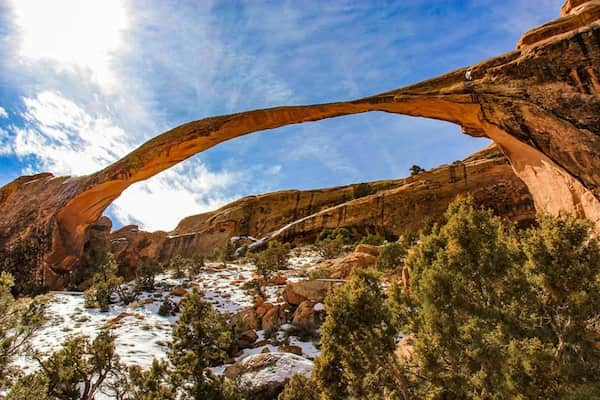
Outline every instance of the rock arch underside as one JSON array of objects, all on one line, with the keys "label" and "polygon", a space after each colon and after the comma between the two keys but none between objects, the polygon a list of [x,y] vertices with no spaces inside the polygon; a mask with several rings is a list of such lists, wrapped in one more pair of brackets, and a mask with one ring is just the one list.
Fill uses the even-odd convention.
[{"label": "rock arch underside", "polygon": [[63,275],[73,269],[82,253],[91,226],[98,221],[104,211],[125,189],[217,144],[246,134],[287,125],[373,111],[377,111],[437,119],[459,124],[467,135],[490,138],[503,152],[517,176],[526,184],[537,210],[557,215],[568,213],[591,220],[600,232],[600,85],[600,1],[568,0],[562,8],[560,18],[527,32],[519,42],[515,51],[411,86],[352,101],[312,105],[279,107],[208,118],[184,124],[156,137],[108,167],[91,175],[78,177],[56,177],[49,173],[20,177],[0,189],[0,243],[4,265],[22,263],[30,266],[23,271],[21,279],[42,280],[46,286],[57,288],[64,284]]}]

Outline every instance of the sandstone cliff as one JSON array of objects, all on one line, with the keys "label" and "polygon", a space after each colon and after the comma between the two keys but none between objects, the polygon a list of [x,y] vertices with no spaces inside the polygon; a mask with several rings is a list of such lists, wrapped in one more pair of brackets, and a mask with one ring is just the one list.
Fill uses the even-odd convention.
[{"label": "sandstone cliff", "polygon": [[167,234],[163,232],[148,233],[131,226],[125,227],[111,234],[112,250],[124,270],[133,270],[141,256],[164,262],[176,255],[191,257],[197,255],[208,255],[226,244],[229,239],[235,236],[252,236],[258,238],[269,236],[285,241],[311,241],[324,229],[346,228],[361,233],[376,231],[391,236],[398,236],[410,230],[415,231],[434,220],[441,218],[449,203],[459,194],[473,196],[477,204],[493,209],[497,214],[517,223],[528,224],[535,218],[535,209],[532,198],[523,182],[515,175],[506,158],[496,146],[491,146],[462,161],[432,169],[421,174],[403,179],[368,183],[371,193],[358,197],[356,189],[360,185],[353,185],[317,190],[300,191],[292,190],[247,197],[227,205],[213,212],[188,217],[181,221],[176,230]]},{"label": "sandstone cliff", "polygon": [[438,119],[461,125],[465,134],[489,137],[503,150],[515,171],[528,187],[537,208],[556,215],[570,213],[590,219],[600,229],[600,121],[600,47],[599,2],[568,0],[563,9],[561,18],[526,33],[515,51],[469,67],[408,87],[353,101],[304,106],[280,107],[209,118],[181,125],[153,139],[104,170],[85,177],[56,177],[46,174],[20,178],[0,189],[0,245],[4,268],[21,273],[30,281],[54,288],[62,286],[81,255],[90,225],[99,219],[104,209],[130,185],[150,177],[198,153],[226,140],[261,130],[277,128],[285,125],[372,111],[380,111]]}]

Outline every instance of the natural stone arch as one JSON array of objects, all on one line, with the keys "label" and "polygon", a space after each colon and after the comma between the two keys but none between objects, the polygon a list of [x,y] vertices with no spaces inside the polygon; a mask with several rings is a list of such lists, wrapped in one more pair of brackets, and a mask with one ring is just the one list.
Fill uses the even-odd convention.
[{"label": "natural stone arch", "polygon": [[[518,50],[470,67],[461,69],[412,86],[353,101],[303,106],[280,107],[209,118],[182,125],[154,138],[112,165],[89,176],[73,178],[55,178],[44,175],[21,178],[0,190],[0,228],[7,230],[1,243],[6,249],[18,238],[25,237],[41,226],[50,228],[52,240],[44,261],[51,271],[69,270],[81,252],[87,229],[125,189],[217,144],[246,134],[287,125],[373,111],[380,111],[441,120],[460,125],[468,135],[489,137],[505,152],[517,174],[528,186],[538,210],[557,215],[569,213],[590,219],[600,231],[600,155],[600,27],[596,22],[600,16],[599,1],[591,1],[570,11],[569,15],[526,34]],[[25,217],[33,205],[39,210],[36,218]]]}]

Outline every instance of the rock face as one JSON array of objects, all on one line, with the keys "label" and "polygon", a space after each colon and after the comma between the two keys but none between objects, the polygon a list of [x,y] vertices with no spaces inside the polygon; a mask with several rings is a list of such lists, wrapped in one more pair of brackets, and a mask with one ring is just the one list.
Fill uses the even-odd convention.
[{"label": "rock face", "polygon": [[207,255],[216,248],[224,246],[232,236],[251,236],[259,238],[269,235],[286,241],[311,240],[324,229],[346,228],[361,231],[370,230],[398,236],[407,230],[415,230],[440,217],[456,195],[470,193],[477,203],[494,209],[499,215],[517,222],[527,223],[534,218],[535,212],[532,199],[525,185],[514,173],[507,160],[497,147],[491,146],[462,161],[452,165],[445,165],[409,178],[368,184],[372,193],[354,199],[352,186],[308,191],[285,191],[246,198],[227,205],[214,212],[189,217],[183,220],[165,241],[160,253],[163,261],[178,254],[190,257],[194,255]]},{"label": "rock face", "polygon": [[[526,224],[534,218],[535,211],[532,199],[525,185],[514,173],[507,160],[497,147],[491,146],[460,162],[439,167],[418,175],[404,179],[374,182],[311,191],[285,191],[244,198],[227,205],[216,211],[185,218],[173,232],[144,232],[133,226],[125,227],[111,234],[112,250],[124,271],[133,271],[141,258],[148,257],[156,261],[165,262],[177,255],[188,257],[211,254],[214,250],[223,246],[234,236],[251,236],[259,238],[271,235],[286,241],[311,241],[324,229],[346,228],[352,231],[377,231],[393,236],[399,236],[407,230],[415,230],[440,217],[451,200],[458,194],[471,194],[479,205],[495,209],[497,214],[516,222]],[[369,190],[358,195],[356,188],[360,186]],[[374,256],[379,249],[370,249]]]},{"label": "rock face", "polygon": [[152,232],[141,231],[137,225],[127,225],[110,234],[110,250],[113,254],[121,267],[120,271],[124,274],[126,278],[133,278],[136,267],[141,260],[146,259],[153,261],[159,261],[160,252],[167,237],[167,233],[162,231]]},{"label": "rock face", "polygon": [[151,140],[117,162],[98,172],[84,177],[55,177],[50,174],[21,177],[0,189],[0,244],[4,268],[18,275],[17,279],[52,288],[63,287],[81,255],[90,225],[98,220],[107,206],[127,188],[221,142],[257,131],[276,128],[286,125],[372,111],[378,111],[439,119],[460,125],[467,135],[489,137],[503,150],[515,172],[527,185],[537,208],[555,215],[569,213],[590,219],[600,231],[600,122],[600,30],[597,1],[582,2],[570,0],[563,8],[563,17],[525,34],[517,50],[492,59],[415,85],[352,101],[304,106],[280,107],[209,118],[181,125]]},{"label": "rock face", "polygon": [[259,238],[284,226],[289,223],[311,215],[326,208],[341,204],[360,196],[360,187],[367,188],[369,194],[403,185],[404,179],[393,180],[379,181],[324,189],[303,191],[295,190],[289,190],[255,196],[249,196],[229,204],[213,212],[191,216],[182,220],[171,234],[163,249],[163,258],[167,259],[174,254],[189,256],[196,254],[202,254],[207,255],[215,249],[224,245],[228,239],[234,236],[248,236]]}]

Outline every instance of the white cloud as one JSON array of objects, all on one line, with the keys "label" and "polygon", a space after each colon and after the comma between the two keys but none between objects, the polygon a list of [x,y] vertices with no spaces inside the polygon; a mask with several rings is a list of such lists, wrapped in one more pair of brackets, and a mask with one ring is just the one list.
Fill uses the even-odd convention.
[{"label": "white cloud", "polygon": [[240,174],[226,171],[214,173],[208,170],[204,164],[185,164],[174,167],[144,182],[135,185],[129,188],[113,203],[112,210],[120,221],[138,221],[145,230],[169,230],[174,229],[177,223],[186,216],[213,210],[232,200],[238,196],[226,196],[222,194],[240,179]]},{"label": "white cloud", "polygon": [[2,107],[0,105],[0,118],[8,118],[8,114],[6,110]]},{"label": "white cloud", "polygon": [[53,62],[57,71],[84,72],[90,71],[94,82],[107,92],[112,92],[118,85],[118,80],[111,65],[113,53],[119,50],[123,44],[123,33],[129,24],[124,1],[118,0],[89,1],[67,0],[37,1],[33,0],[12,0],[15,17],[15,23],[19,30],[21,42],[18,55],[25,61],[49,60]]},{"label": "white cloud", "polygon": [[26,166],[31,170],[49,170],[56,174],[69,175],[82,175],[91,173],[108,165],[132,149],[124,131],[109,118],[97,115],[91,115],[76,104],[56,92],[45,91],[32,98],[27,97],[23,99],[26,111],[22,114],[26,124],[22,127],[13,127],[12,149],[16,155],[22,158],[33,157],[34,161]]}]

